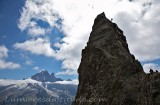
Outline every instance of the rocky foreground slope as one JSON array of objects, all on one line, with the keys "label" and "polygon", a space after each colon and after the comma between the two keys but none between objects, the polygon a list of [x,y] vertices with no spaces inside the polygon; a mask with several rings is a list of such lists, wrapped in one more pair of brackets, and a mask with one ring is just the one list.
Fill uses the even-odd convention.
[{"label": "rocky foreground slope", "polygon": [[141,65],[139,61],[135,59],[134,55],[130,53],[127,42],[122,30],[118,28],[116,24],[107,19],[104,12],[96,17],[87,45],[82,51],[82,57],[80,65],[78,70],[79,76],[79,82],[78,89],[75,101],[74,100],[73,105],[160,105],[160,74],[158,73],[149,74],[145,74]]}]

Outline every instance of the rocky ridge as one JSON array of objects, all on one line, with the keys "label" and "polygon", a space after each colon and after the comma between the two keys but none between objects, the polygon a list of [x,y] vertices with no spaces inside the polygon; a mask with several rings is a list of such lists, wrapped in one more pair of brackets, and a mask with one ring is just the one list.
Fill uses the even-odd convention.
[{"label": "rocky ridge", "polygon": [[63,81],[61,78],[56,78],[54,74],[55,73],[51,73],[51,75],[47,72],[49,71],[43,70],[45,71],[41,71],[41,72],[36,74],[32,76],[31,75],[31,79],[43,82],[50,82]]},{"label": "rocky ridge", "polygon": [[56,78],[52,72],[51,76],[47,71],[43,71],[34,75],[30,78],[22,80],[16,80],[4,79],[0,79],[0,105],[71,105],[72,102],[75,96],[77,88],[77,85],[72,83],[72,80],[68,81],[65,80],[61,81],[59,81],[63,79]]},{"label": "rocky ridge", "polygon": [[143,69],[139,61],[135,59],[134,55],[130,53],[127,42],[122,30],[114,23],[108,19],[106,17],[104,13],[100,13],[96,18],[90,34],[89,40],[86,47],[82,51],[82,57],[80,65],[78,69],[79,77],[79,82],[77,94],[73,105],[160,105],[160,74],[158,73],[148,74],[144,73]]}]

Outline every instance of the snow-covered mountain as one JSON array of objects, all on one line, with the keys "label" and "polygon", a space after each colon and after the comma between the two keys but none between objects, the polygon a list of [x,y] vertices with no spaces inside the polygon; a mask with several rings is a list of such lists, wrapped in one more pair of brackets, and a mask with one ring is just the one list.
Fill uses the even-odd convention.
[{"label": "snow-covered mountain", "polygon": [[[76,80],[68,81],[62,80],[64,81],[57,81],[53,82],[47,81],[49,82],[39,81],[35,80],[31,78],[23,80],[9,80],[1,79],[0,82],[0,105],[71,105],[77,90],[77,86],[78,82]],[[43,76],[45,75],[40,75]]]},{"label": "snow-covered mountain", "polygon": [[53,72],[51,75],[45,70],[43,71],[39,72],[41,73],[34,74],[36,75],[31,76],[31,80],[32,79],[43,82],[50,82],[63,81],[61,78],[56,78]]}]

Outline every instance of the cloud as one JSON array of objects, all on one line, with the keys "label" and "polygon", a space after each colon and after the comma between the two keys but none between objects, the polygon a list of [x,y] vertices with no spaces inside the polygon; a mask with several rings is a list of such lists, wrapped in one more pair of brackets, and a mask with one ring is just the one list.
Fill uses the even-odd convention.
[{"label": "cloud", "polygon": [[58,42],[56,42],[53,46],[57,48],[61,48],[61,44]]},{"label": "cloud", "polygon": [[44,69],[39,68],[41,67],[35,66],[37,67],[33,67],[32,69],[38,71],[43,71]]},{"label": "cloud", "polygon": [[21,67],[22,66],[18,64],[13,62],[9,62],[5,60],[8,56],[8,54],[9,50],[3,45],[0,45],[0,69],[17,69]]},{"label": "cloud", "polygon": [[71,81],[64,81],[66,80],[62,81],[57,81],[54,83],[63,84],[69,84],[78,85],[79,81],[76,79],[75,79]]},{"label": "cloud", "polygon": [[147,73],[149,73],[150,69],[153,69],[154,71],[157,70],[160,72],[160,65],[152,63],[146,63],[148,64],[144,64],[143,67],[144,71]]},{"label": "cloud", "polygon": [[33,65],[33,61],[29,60],[28,60],[24,63],[27,65]]},{"label": "cloud", "polygon": [[129,46],[130,49],[133,54],[135,54],[136,58],[137,58],[142,61],[149,61],[153,60],[158,59],[160,58],[160,51],[156,49],[158,47],[160,43],[158,39],[160,39],[159,33],[160,35],[160,30],[157,28],[160,27],[159,21],[160,23],[159,13],[160,13],[158,9],[160,9],[158,4],[153,0],[153,2],[148,1],[142,2],[143,1],[137,2],[139,1],[135,2],[140,5],[140,10],[136,12],[134,13],[136,14],[124,12],[119,13],[115,16],[115,20],[118,24],[123,31],[124,29],[124,34],[126,35]]},{"label": "cloud", "polygon": [[31,28],[28,30],[28,34],[32,35],[33,36],[44,35],[45,33],[45,29],[42,28],[37,26],[38,27]]},{"label": "cloud", "polygon": [[[21,16],[19,20],[18,26],[21,31],[24,31],[25,30],[29,32],[27,33],[33,37],[40,36],[42,36],[48,33],[50,31],[46,31],[55,26],[56,26],[56,21],[58,20],[58,16],[56,15],[56,11],[53,10],[51,5],[53,5],[49,3],[53,3],[48,1],[50,0],[28,0],[25,2],[25,6],[22,8],[21,15]],[[41,27],[38,25],[42,23],[39,23],[40,21],[44,23],[48,22],[47,23],[48,27]]]},{"label": "cloud", "polygon": [[55,53],[53,49],[51,47],[50,41],[49,43],[47,40],[40,38],[36,39],[34,39],[28,40],[22,43],[17,43],[13,45],[15,49],[18,49],[30,52],[30,53],[38,55],[43,55],[49,57],[53,57]]},{"label": "cloud", "polygon": [[72,59],[68,59],[70,60],[64,60],[62,63],[62,69],[66,69],[73,70],[76,68],[77,68],[77,67],[79,63],[75,64],[76,63],[73,63]]},{"label": "cloud", "polygon": [[[52,44],[59,49],[53,54],[39,53],[29,48],[25,51],[29,51],[35,54],[42,55],[46,55],[53,56],[57,59],[62,61],[62,69],[65,69],[66,71],[59,74],[72,74],[73,70],[77,70],[80,62],[81,56],[81,51],[86,45],[86,43],[90,34],[95,17],[100,13],[104,11],[106,15],[109,19],[113,18],[113,22],[116,22],[121,29],[123,30],[129,44],[129,48],[134,55],[141,61],[149,61],[160,58],[160,50],[156,50],[160,44],[159,37],[160,32],[159,28],[160,26],[159,21],[160,23],[160,10],[159,12],[160,7],[160,3],[156,0],[152,0],[152,2],[149,0],[121,0],[120,2],[117,0],[96,0],[92,1],[88,0],[82,1],[84,0],[27,0],[23,9],[21,15],[19,22],[19,27],[22,31],[24,30],[29,31],[29,35],[32,33],[38,37],[39,33],[37,35],[33,32],[28,30],[36,29],[40,27],[45,30],[51,28],[57,27],[64,33],[64,37],[59,41],[61,42],[56,42]],[[48,23],[48,27],[46,28],[40,26],[39,21],[40,20],[45,23]],[[57,21],[60,17],[62,20],[62,27],[58,26]],[[54,52],[50,47],[48,47],[49,51]],[[29,42],[33,42],[33,40],[29,40]],[[24,48],[19,47],[20,50]],[[50,43],[49,41],[45,43]]]},{"label": "cloud", "polygon": [[64,71],[58,72],[54,75],[58,75],[56,76],[61,75],[77,75],[77,72],[74,70],[66,70]]},{"label": "cloud", "polygon": [[8,57],[8,50],[4,45],[0,45],[0,59]]},{"label": "cloud", "polygon": [[12,62],[8,62],[4,60],[0,60],[0,69],[17,69],[21,67],[19,64]]}]

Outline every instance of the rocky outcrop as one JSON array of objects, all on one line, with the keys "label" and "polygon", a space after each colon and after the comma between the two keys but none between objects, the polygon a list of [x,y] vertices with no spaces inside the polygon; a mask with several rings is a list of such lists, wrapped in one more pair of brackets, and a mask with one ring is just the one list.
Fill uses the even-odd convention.
[{"label": "rocky outcrop", "polygon": [[43,82],[50,82],[63,81],[61,78],[56,78],[53,72],[51,75],[47,72],[49,71],[43,70],[45,71],[41,71],[41,72],[36,74],[32,76],[31,75],[31,79],[32,79]]},{"label": "rocky outcrop", "polygon": [[160,105],[160,75],[157,73],[152,75],[148,75],[144,73],[143,69],[139,61],[135,59],[134,55],[130,53],[127,42],[122,30],[118,28],[117,24],[113,23],[108,19],[106,17],[104,13],[97,16],[94,22],[87,46],[82,51],[82,57],[80,65],[78,69],[79,77],[79,82],[77,94],[73,105]]}]

